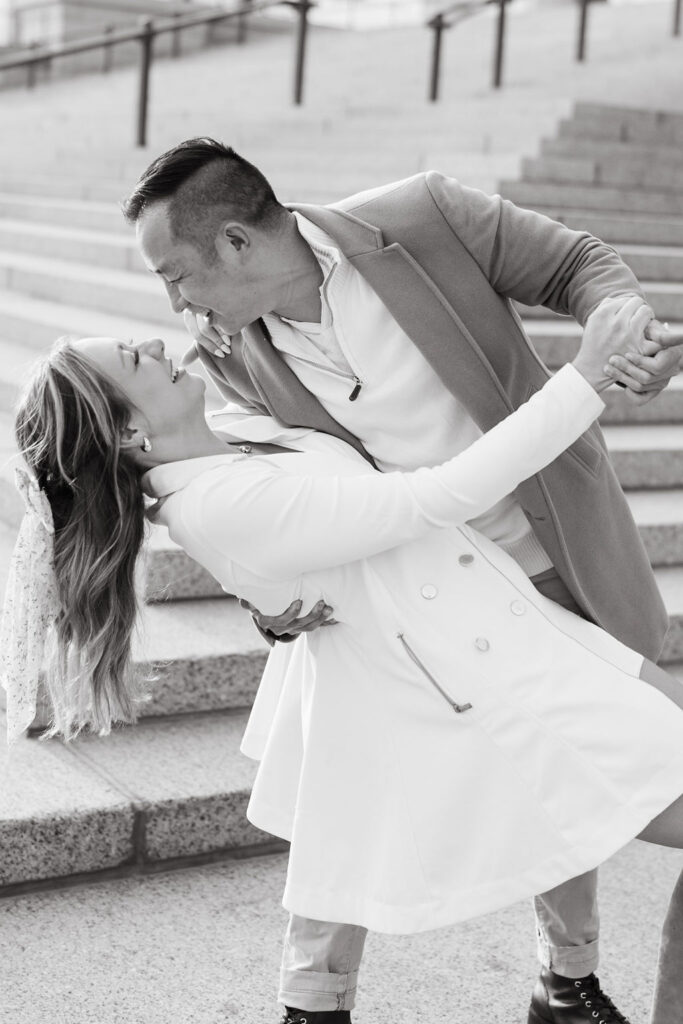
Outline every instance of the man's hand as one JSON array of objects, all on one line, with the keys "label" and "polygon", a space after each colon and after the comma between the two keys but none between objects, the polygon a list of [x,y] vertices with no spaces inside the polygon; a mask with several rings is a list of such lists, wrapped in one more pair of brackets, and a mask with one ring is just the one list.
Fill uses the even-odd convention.
[{"label": "man's hand", "polygon": [[667,324],[663,324],[653,318],[648,325],[640,342],[632,352],[610,357],[609,364],[611,368],[610,375],[613,380],[627,387],[633,404],[642,405],[652,400],[667,386],[673,376],[679,373],[683,366],[683,351],[679,346],[683,345],[683,329],[671,330]]},{"label": "man's hand", "polygon": [[660,324],[654,316],[654,311],[640,296],[626,295],[604,299],[593,311],[586,322],[584,331],[599,328],[606,318],[625,318],[619,314],[633,309],[633,314],[623,334],[615,340],[605,371],[605,378],[628,389],[629,398],[637,406],[642,406],[666,388],[670,381],[681,369],[681,350],[675,346],[683,344],[683,332],[671,331],[668,325]]},{"label": "man's hand", "polygon": [[211,355],[221,359],[231,352],[231,339],[221,322],[220,317],[209,310],[202,313],[198,313],[188,307],[182,313],[185,326],[194,341],[193,345],[183,356],[180,362],[180,367],[185,367],[195,361],[199,355],[199,349],[203,348]]},{"label": "man's hand", "polygon": [[299,617],[302,607],[302,600],[296,600],[282,613],[277,616],[266,616],[261,613],[247,600],[241,599],[239,603],[244,608],[250,611],[257,629],[272,647],[276,641],[285,642],[293,642],[301,633],[312,631],[320,627],[336,624],[336,620],[331,618],[333,609],[322,600],[318,601],[307,615]]}]

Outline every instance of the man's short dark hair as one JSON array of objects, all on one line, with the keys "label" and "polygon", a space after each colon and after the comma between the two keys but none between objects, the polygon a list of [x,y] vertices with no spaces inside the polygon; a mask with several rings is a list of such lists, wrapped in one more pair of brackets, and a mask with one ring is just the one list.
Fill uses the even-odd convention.
[{"label": "man's short dark hair", "polygon": [[274,228],[282,219],[285,209],[278,201],[268,181],[260,171],[231,148],[207,137],[187,140],[162,154],[144,171],[131,194],[122,204],[123,213],[129,223],[135,223],[151,205],[167,200],[170,230],[173,238],[191,243],[207,258],[215,258],[215,237],[219,222],[227,218],[266,229]]}]

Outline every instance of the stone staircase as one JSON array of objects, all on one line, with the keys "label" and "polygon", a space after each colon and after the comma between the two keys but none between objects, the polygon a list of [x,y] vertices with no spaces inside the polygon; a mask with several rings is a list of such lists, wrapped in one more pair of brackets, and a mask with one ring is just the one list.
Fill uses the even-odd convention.
[{"label": "stone staircase", "polygon": [[[247,825],[244,813],[255,767],[238,753],[239,741],[267,651],[243,610],[158,530],[148,544],[144,587],[146,602],[135,655],[140,671],[158,676],[139,726],[120,729],[106,739],[86,737],[69,746],[28,739],[0,758],[0,895],[89,877],[172,867],[225,856],[245,856],[278,848],[278,843]],[[146,274],[115,203],[149,158],[118,143],[89,152],[83,143],[62,149],[53,140],[51,173],[21,173],[21,153],[0,158],[0,521],[0,566],[6,568],[21,508],[11,485],[11,407],[28,363],[56,337],[63,333],[140,337],[162,334],[175,358],[188,344],[158,285]],[[580,103],[553,138],[543,142],[539,158],[525,160],[521,180],[504,183],[505,196],[599,235],[616,246],[641,279],[660,319],[683,323],[683,115],[657,114]],[[663,661],[683,678],[683,378],[678,378],[660,400],[638,409],[617,388],[609,393],[604,425],[610,451],[650,556],[672,620]],[[318,185],[313,199],[332,199],[346,189],[412,173],[390,145],[379,162],[344,162],[347,128],[329,133],[324,118],[308,117],[304,126],[291,121],[281,133],[278,173],[283,196],[303,197],[329,163],[316,159],[325,137],[341,167],[338,177]],[[541,357],[553,368],[572,358],[581,333],[574,322],[540,309],[523,309],[526,326]],[[256,161],[273,154],[272,125],[255,131],[248,155]],[[414,132],[434,147],[435,129],[426,116]],[[380,130],[365,113],[356,120],[356,133]],[[306,174],[295,147],[307,139]]]}]

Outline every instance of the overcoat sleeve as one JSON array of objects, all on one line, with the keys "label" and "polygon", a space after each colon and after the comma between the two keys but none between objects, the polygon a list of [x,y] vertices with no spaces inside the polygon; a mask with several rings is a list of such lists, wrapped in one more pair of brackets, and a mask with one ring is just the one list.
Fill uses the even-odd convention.
[{"label": "overcoat sleeve", "polygon": [[[602,400],[573,366],[567,365],[524,405],[451,460],[438,467],[419,469],[413,472],[380,474],[371,471],[355,475],[308,475],[297,470],[305,456],[286,455],[275,465],[272,460],[255,458],[235,464],[229,472],[218,469],[199,476],[183,494],[180,515],[185,533],[199,540],[203,548],[235,562],[259,576],[275,581],[359,560],[420,537],[432,529],[461,524],[488,509],[520,483],[552,461],[585,430],[604,408]],[[282,469],[290,458],[292,470]]]},{"label": "overcoat sleeve", "polygon": [[427,175],[427,184],[434,201],[449,225],[481,268],[495,290],[505,296],[531,306],[544,305],[560,313],[570,314],[582,324],[603,299],[613,296],[643,293],[637,279],[613,248],[587,232],[577,232],[537,212],[521,208],[497,195],[492,197],[432,170]]}]

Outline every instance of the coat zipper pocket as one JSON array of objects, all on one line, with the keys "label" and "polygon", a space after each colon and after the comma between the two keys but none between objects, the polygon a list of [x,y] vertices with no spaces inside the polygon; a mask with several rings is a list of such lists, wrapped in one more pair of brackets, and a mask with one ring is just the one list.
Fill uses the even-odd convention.
[{"label": "coat zipper pocket", "polygon": [[460,704],[454,701],[431,674],[418,656],[407,642],[403,633],[399,632],[396,637],[400,642],[413,662],[421,671],[456,713],[462,713],[472,708],[472,703]]},{"label": "coat zipper pocket", "polygon": [[358,397],[364,382],[355,374],[346,372],[326,366],[315,361],[296,355],[290,357],[328,373],[354,382],[354,386],[349,396],[349,401],[355,401]]}]

